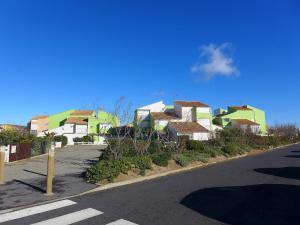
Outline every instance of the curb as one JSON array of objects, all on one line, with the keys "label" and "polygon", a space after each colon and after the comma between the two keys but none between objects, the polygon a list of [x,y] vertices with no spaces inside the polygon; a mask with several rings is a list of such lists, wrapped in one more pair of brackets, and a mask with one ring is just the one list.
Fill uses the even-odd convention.
[{"label": "curb", "polygon": [[291,146],[295,145],[300,144],[300,142],[296,142],[298,143],[294,143],[269,149],[266,150],[262,150],[262,152],[258,152],[251,155],[248,153],[241,155],[232,157],[221,161],[202,164],[196,165],[190,167],[186,167],[161,173],[143,177],[135,178],[130,180],[113,183],[111,183],[98,187],[88,191],[73,195],[64,197],[41,202],[13,208],[0,211],[0,215],[14,211],[26,208],[45,204],[72,198],[82,196],[88,194],[107,190],[132,184],[139,183],[163,177],[170,175],[182,173],[190,171],[196,169],[203,168],[216,164],[223,163],[229,161],[247,157],[268,153],[274,150],[282,149]]}]

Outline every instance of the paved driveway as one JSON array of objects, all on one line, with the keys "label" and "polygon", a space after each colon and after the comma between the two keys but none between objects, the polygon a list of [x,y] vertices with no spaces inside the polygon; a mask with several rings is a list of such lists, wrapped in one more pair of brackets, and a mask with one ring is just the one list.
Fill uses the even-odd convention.
[{"label": "paved driveway", "polygon": [[23,205],[34,203],[41,200],[45,200],[77,194],[95,187],[95,185],[86,183],[81,174],[91,165],[97,162],[102,150],[105,146],[72,146],[56,151],[55,158],[55,172],[54,185],[53,187],[55,195],[51,197],[48,197],[44,195],[46,187],[47,161],[47,155],[40,156],[35,158],[5,165],[5,173],[6,185],[0,186],[0,210]]}]

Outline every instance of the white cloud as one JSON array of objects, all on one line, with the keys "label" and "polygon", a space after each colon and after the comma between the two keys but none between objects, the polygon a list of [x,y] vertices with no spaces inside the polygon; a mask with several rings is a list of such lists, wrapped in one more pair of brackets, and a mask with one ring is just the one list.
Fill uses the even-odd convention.
[{"label": "white cloud", "polygon": [[200,74],[199,78],[203,78],[210,79],[217,75],[222,76],[228,77],[235,76],[239,75],[239,71],[234,65],[234,61],[233,59],[228,52],[231,48],[231,46],[227,43],[223,43],[225,44],[219,45],[211,44],[202,46],[200,49],[201,53],[200,56],[201,58],[205,57],[207,59],[207,63],[202,63],[198,62],[193,65],[191,69],[191,72]]}]

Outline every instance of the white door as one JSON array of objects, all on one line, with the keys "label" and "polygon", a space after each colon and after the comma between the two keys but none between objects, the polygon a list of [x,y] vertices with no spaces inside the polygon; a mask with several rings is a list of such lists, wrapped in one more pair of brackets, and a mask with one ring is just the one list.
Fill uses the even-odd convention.
[{"label": "white door", "polygon": [[9,155],[10,145],[6,146],[4,146],[5,153],[4,162],[9,162]]}]

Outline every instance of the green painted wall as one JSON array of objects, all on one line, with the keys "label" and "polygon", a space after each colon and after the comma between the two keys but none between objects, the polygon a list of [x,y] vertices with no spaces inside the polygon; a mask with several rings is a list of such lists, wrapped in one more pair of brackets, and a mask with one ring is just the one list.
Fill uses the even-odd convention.
[{"label": "green painted wall", "polygon": [[71,116],[70,114],[76,110],[70,109],[72,110],[69,110],[59,113],[49,116],[48,123],[48,130],[51,130],[57,128],[61,126],[65,120]]},{"label": "green painted wall", "polygon": [[118,117],[114,116],[111,114],[103,111],[99,111],[98,114],[98,119],[99,123],[111,123],[113,127],[114,126],[118,126],[120,125],[120,121]]},{"label": "green painted wall", "polygon": [[212,126],[213,118],[211,108],[209,112],[210,113],[203,113],[197,112],[196,115],[197,120],[202,119],[209,119],[210,123],[210,127],[212,130]]},{"label": "green painted wall", "polygon": [[260,131],[264,134],[267,130],[266,124],[265,113],[264,111],[256,108],[252,106],[247,105],[247,108],[252,109],[251,111],[249,110],[237,110],[230,107],[228,107],[228,114],[220,116],[216,116],[213,120],[214,123],[223,127],[230,125],[231,120],[234,119],[245,119],[249,120],[254,121],[259,124],[260,124]]},{"label": "green painted wall", "polygon": [[246,110],[238,110],[232,113],[226,114],[228,115],[221,116],[221,123],[220,125],[224,127],[228,126],[232,119],[247,119],[253,121],[254,119],[254,111]]},{"label": "green painted wall", "polygon": [[249,105],[247,105],[247,108],[249,108],[253,110],[255,115],[254,114],[255,118],[255,122],[259,124],[260,124],[260,128],[261,132],[266,133],[267,131],[266,118],[265,113],[264,111]]}]

